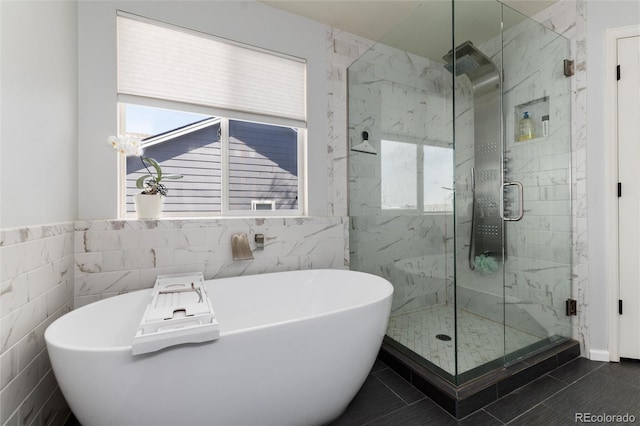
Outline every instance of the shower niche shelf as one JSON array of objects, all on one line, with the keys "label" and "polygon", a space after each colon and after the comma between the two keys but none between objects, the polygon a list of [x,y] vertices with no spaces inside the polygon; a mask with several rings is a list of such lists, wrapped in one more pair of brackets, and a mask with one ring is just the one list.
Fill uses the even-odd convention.
[{"label": "shower niche shelf", "polygon": [[[519,143],[543,139],[549,136],[549,131],[547,131],[547,136],[544,135],[542,118],[545,117],[549,118],[550,113],[549,96],[546,96],[517,105],[514,109],[514,142]],[[534,128],[534,137],[527,140],[519,141],[519,124],[525,113],[528,112],[529,117],[533,120]],[[548,127],[550,123],[547,120]]]}]

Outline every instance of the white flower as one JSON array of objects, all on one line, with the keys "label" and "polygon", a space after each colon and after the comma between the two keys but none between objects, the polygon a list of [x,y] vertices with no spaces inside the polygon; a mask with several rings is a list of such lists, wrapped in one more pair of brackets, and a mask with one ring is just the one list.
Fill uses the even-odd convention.
[{"label": "white flower", "polygon": [[114,136],[108,136],[108,143],[115,149],[119,152],[128,156],[133,155],[137,156],[141,156],[143,152],[140,139],[130,136],[122,136],[118,137]]}]

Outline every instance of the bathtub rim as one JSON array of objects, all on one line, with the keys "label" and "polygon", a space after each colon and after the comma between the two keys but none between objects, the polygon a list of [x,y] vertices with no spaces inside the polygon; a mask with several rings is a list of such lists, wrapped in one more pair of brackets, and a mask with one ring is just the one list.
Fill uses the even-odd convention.
[{"label": "bathtub rim", "polygon": [[[341,313],[379,304],[392,297],[394,292],[394,287],[389,281],[376,275],[364,272],[340,269],[325,269],[285,271],[273,272],[261,274],[245,275],[233,277],[216,278],[205,280],[205,285],[209,282],[219,280],[227,280],[237,278],[261,275],[285,274],[293,272],[318,271],[338,271],[347,272],[359,275],[364,275],[372,277],[377,281],[384,284],[385,290],[382,296],[368,300],[362,303],[351,305],[345,308],[329,310],[320,314],[308,315],[282,321],[272,322],[230,331],[220,331],[220,338],[233,335],[252,332],[298,322],[307,321]],[[60,349],[79,352],[104,353],[112,353],[131,352],[133,345],[107,346],[98,346],[90,347],[73,344],[68,344],[51,341],[50,337],[55,331],[49,331],[53,328],[57,328],[56,324],[64,317],[73,313],[87,309],[91,309],[92,305],[98,304],[119,297],[124,297],[142,292],[147,292],[151,293],[152,288],[145,288],[113,296],[97,301],[93,302],[73,310],[58,318],[46,328],[44,335],[46,345],[50,344]],[[191,346],[199,346],[212,342],[203,342],[201,343],[190,343],[174,346],[173,347]],[[172,346],[162,350],[145,355],[148,356],[165,351],[172,348]]]}]

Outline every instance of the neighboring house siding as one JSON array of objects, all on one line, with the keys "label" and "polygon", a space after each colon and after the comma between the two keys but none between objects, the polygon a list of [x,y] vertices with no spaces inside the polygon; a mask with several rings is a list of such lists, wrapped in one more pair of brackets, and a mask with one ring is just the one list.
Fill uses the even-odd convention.
[{"label": "neighboring house siding", "polygon": [[[275,200],[276,209],[297,209],[298,178],[297,173],[297,134],[295,130],[253,123],[232,121],[230,125],[229,180],[229,202],[231,210],[251,210],[251,200]],[[218,139],[219,124],[211,126],[179,136],[161,143],[145,147],[143,156],[155,158],[162,165],[163,173],[182,174],[182,179],[164,181],[169,191],[163,207],[165,212],[191,212],[206,213],[219,212],[221,200],[220,143]],[[127,162],[127,211],[134,212],[132,195],[140,192],[135,186],[136,179],[146,173],[138,157],[128,157]]]},{"label": "neighboring house siding", "polygon": [[[184,178],[177,180],[167,180],[163,182],[168,189],[168,195],[165,199],[163,210],[167,212],[220,212],[220,194],[221,188],[220,167],[221,155],[218,137],[218,124],[209,127],[184,135],[171,140],[144,148],[144,156],[156,159],[162,167],[163,173],[170,174],[182,174]],[[135,211],[132,195],[141,192],[135,186],[136,179],[146,173],[139,158],[129,157],[127,161],[127,211]]]},{"label": "neighboring house siding", "polygon": [[230,145],[229,166],[230,170],[229,193],[229,204],[231,210],[246,210],[251,209],[251,200],[264,199],[274,200],[276,209],[297,209],[298,180],[297,173],[297,132],[289,128],[269,126],[255,123],[232,121],[230,125]]}]

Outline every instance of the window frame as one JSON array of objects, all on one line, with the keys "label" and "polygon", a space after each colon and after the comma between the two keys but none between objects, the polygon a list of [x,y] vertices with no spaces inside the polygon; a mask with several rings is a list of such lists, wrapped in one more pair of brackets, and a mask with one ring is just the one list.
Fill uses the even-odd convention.
[{"label": "window frame", "polygon": [[[126,135],[125,128],[126,119],[125,106],[128,104],[190,112],[212,116],[220,119],[221,169],[221,203],[219,212],[163,212],[163,217],[175,219],[180,218],[212,218],[237,217],[308,216],[307,194],[308,190],[307,169],[307,129],[282,123],[282,120],[272,117],[260,117],[255,114],[233,114],[221,115],[218,109],[195,105],[178,103],[173,101],[142,99],[138,100],[135,96],[126,95],[126,103],[119,99],[117,105],[119,134]],[[229,210],[229,143],[230,139],[229,120],[243,121],[275,126],[296,128],[297,132],[297,144],[298,198],[297,209],[285,210]],[[126,158],[125,154],[119,154],[117,170],[118,180],[118,195],[117,206],[119,219],[132,219],[137,218],[135,212],[127,212],[126,194]]]}]

